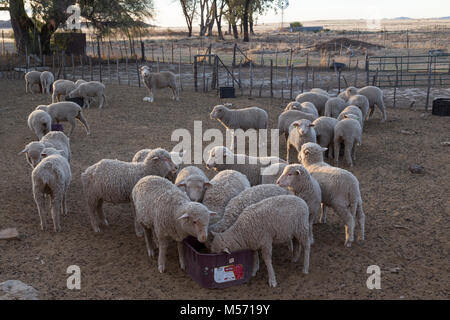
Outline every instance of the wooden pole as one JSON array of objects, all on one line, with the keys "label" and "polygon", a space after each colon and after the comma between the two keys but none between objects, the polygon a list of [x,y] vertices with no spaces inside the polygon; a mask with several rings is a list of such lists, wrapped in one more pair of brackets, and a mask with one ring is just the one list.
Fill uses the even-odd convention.
[{"label": "wooden pole", "polygon": [[75,55],[71,54],[72,68],[72,81],[75,81],[75,65],[74,56]]},{"label": "wooden pole", "polygon": [[294,64],[291,64],[291,68],[290,81],[290,99],[293,100],[293,78]]},{"label": "wooden pole", "polygon": [[118,56],[116,59],[117,78],[119,86],[121,84],[120,75],[119,60]]},{"label": "wooden pole", "polygon": [[250,61],[250,94],[249,92],[251,98],[252,95],[253,85],[253,63],[254,62]]},{"label": "wooden pole", "polygon": [[427,92],[426,101],[425,110],[428,111],[430,94],[431,88],[432,69],[432,58],[430,55],[428,65],[428,75]]},{"label": "wooden pole", "polygon": [[136,63],[136,69],[138,82],[138,86],[141,87],[141,82],[139,68],[137,54],[136,56],[136,60],[135,65]]},{"label": "wooden pole", "polygon": [[355,70],[354,85],[354,87],[357,87],[358,76],[358,72],[359,66],[358,68],[359,62],[359,61],[358,59],[356,65]]},{"label": "wooden pole", "polygon": [[305,72],[305,87],[308,88],[308,82],[309,76],[308,72],[309,64],[309,54],[308,52],[306,57]]},{"label": "wooden pole", "polygon": [[273,97],[273,61],[271,58],[270,63],[270,96]]},{"label": "wooden pole", "polygon": [[197,68],[198,70],[197,61],[197,56],[194,56],[194,87],[196,92],[198,92],[198,86],[197,79],[198,73],[196,72],[198,72]]},{"label": "wooden pole", "polygon": [[90,73],[90,80],[93,81],[93,72],[92,61],[92,57],[89,57],[89,61]]},{"label": "wooden pole", "polygon": [[126,62],[125,69],[126,75],[128,87],[130,85],[130,81],[128,66],[128,52],[126,55],[126,59],[125,64]]}]

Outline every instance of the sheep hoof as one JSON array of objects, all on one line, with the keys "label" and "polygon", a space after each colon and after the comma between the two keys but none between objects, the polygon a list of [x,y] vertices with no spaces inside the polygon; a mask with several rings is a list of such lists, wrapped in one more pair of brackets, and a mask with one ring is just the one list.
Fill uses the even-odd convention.
[{"label": "sheep hoof", "polygon": [[164,265],[160,265],[159,264],[158,269],[160,273],[164,273],[165,269],[165,266]]},{"label": "sheep hoof", "polygon": [[155,254],[153,250],[148,250],[148,255],[150,258],[154,258],[155,256]]},{"label": "sheep hoof", "polygon": [[275,279],[270,279],[269,282],[269,286],[272,287],[276,287],[277,285],[277,283]]},{"label": "sheep hoof", "polygon": [[348,241],[345,243],[345,247],[350,248],[352,245],[352,241]]}]

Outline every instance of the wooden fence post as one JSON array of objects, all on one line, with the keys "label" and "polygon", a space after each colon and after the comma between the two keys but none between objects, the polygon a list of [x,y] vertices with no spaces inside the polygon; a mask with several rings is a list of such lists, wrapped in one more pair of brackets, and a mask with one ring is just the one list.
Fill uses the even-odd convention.
[{"label": "wooden fence post", "polygon": [[291,64],[291,68],[290,81],[290,99],[293,100],[293,78],[294,64]]},{"label": "wooden fence post", "polygon": [[271,58],[270,63],[270,97],[273,97],[273,61]]}]

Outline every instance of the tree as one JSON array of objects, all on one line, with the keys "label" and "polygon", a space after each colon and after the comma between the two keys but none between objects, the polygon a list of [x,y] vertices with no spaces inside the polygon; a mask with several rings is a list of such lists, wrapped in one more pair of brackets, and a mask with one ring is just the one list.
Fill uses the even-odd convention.
[{"label": "tree", "polygon": [[194,17],[196,13],[196,8],[197,0],[180,0],[180,2],[185,18],[188,28],[189,37],[193,36],[192,35],[193,23]]},{"label": "tree", "polygon": [[[7,3],[16,42],[16,47],[17,51],[23,53],[27,47],[30,52],[37,53],[39,40],[43,53],[50,53],[50,39],[54,32],[63,26],[69,16],[66,12],[68,6],[74,4],[75,0],[2,0],[2,3]],[[126,29],[137,28],[143,26],[141,21],[148,17],[152,17],[153,5],[153,0],[77,0],[81,10],[81,16],[89,26],[93,27],[95,31],[99,36],[111,31],[111,29]],[[26,3],[31,7],[31,15],[30,17],[25,8]]]},{"label": "tree", "polygon": [[[215,9],[214,14],[215,12],[214,19],[215,17],[218,33],[218,35],[219,39],[224,40],[224,38],[221,27],[221,23],[224,12],[225,4],[226,6],[226,1],[224,0],[214,0],[214,5]],[[219,6],[218,7],[217,2],[219,2]]]}]

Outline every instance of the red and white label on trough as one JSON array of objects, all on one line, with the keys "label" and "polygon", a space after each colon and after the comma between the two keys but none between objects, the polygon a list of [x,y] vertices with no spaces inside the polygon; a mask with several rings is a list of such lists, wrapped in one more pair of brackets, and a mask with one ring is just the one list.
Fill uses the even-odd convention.
[{"label": "red and white label on trough", "polygon": [[214,268],[214,279],[216,283],[221,283],[242,279],[244,276],[244,271],[242,263],[237,265],[231,265]]}]

